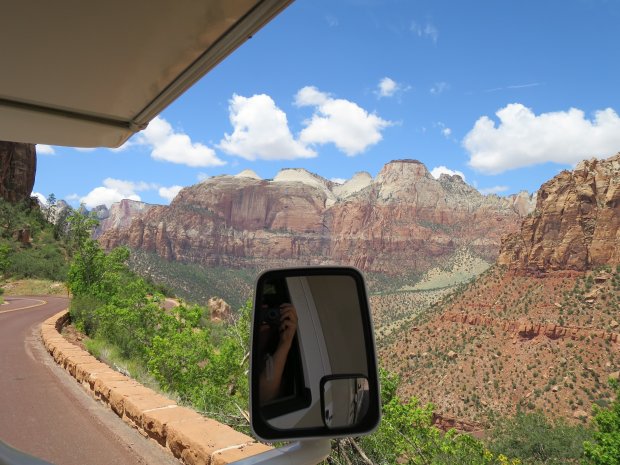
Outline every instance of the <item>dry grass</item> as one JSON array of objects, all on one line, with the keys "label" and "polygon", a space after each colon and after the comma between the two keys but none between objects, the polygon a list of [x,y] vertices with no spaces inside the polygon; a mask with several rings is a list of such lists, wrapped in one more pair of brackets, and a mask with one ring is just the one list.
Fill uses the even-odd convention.
[{"label": "dry grass", "polygon": [[49,295],[68,296],[68,292],[65,283],[38,279],[25,279],[21,280],[10,280],[3,284],[4,294],[6,296],[28,295],[32,296]]}]

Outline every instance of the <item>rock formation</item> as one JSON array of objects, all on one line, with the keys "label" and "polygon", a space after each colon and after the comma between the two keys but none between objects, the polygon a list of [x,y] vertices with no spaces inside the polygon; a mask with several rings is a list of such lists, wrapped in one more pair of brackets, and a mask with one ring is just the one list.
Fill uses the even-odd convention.
[{"label": "rock formation", "polygon": [[230,322],[233,318],[233,313],[230,305],[222,299],[218,297],[213,297],[208,300],[207,305],[210,312],[210,317],[211,321],[219,322],[222,321]]},{"label": "rock formation", "polygon": [[585,271],[601,265],[620,263],[620,153],[605,160],[592,159],[580,162],[573,171],[564,171],[541,186],[537,196],[536,208],[523,222],[519,233],[508,235],[503,240],[498,262],[511,268],[537,272],[552,270],[570,270]]},{"label": "rock formation", "polygon": [[484,196],[457,176],[443,176],[436,181],[422,163],[412,160],[388,162],[374,180],[368,173],[359,173],[344,184],[338,184],[302,169],[284,169],[272,180],[262,180],[255,173],[247,171],[235,176],[218,176],[182,190],[169,206],[151,206],[138,214],[126,213],[122,222],[110,223],[115,207],[111,209],[109,219],[104,221],[99,239],[105,248],[123,245],[153,253],[170,260],[237,267],[259,267],[333,263],[354,265],[366,270],[395,274],[425,270],[439,258],[448,257],[463,245],[493,261],[497,255],[502,234],[517,230],[527,195],[507,197]]},{"label": "rock formation", "polygon": [[413,271],[426,270],[439,258],[451,256],[459,247],[466,246],[489,261],[496,259],[501,235],[514,229],[520,218],[518,213],[513,207],[514,199],[482,195],[475,189],[464,182],[460,176],[442,175],[437,181],[422,163],[414,160],[398,160],[386,164],[370,185],[336,204],[326,212],[325,220],[331,234],[330,254],[362,269],[398,274],[403,268]]},{"label": "rock formation", "polygon": [[0,141],[0,197],[12,203],[16,203],[29,198],[31,194],[35,179],[36,167],[36,153],[34,144],[20,143]]},{"label": "rock formation", "polygon": [[99,236],[109,229],[121,229],[129,227],[132,221],[147,212],[153,205],[148,204],[141,202],[128,199],[124,199],[119,202],[112,204],[109,210],[103,205],[96,207],[92,210],[100,221],[99,225],[95,231],[94,237]]}]

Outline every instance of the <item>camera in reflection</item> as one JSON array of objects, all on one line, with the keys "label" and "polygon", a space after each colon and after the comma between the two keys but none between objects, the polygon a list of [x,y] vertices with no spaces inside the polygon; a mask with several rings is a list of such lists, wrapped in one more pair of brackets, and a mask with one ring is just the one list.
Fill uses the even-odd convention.
[{"label": "camera in reflection", "polygon": [[271,327],[276,328],[279,326],[281,313],[279,307],[270,307],[262,310],[262,323],[269,325]]}]

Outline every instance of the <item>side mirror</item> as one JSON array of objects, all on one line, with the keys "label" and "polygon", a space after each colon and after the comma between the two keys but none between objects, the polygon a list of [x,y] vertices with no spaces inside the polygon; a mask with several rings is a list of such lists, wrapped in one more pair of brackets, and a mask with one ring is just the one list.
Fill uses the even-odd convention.
[{"label": "side mirror", "polygon": [[267,441],[304,438],[337,437],[367,434],[377,427],[380,417],[380,403],[373,330],[365,283],[362,274],[354,268],[338,267],[307,268],[271,270],[260,275],[257,281],[254,306],[251,363],[251,424],[256,436]]}]

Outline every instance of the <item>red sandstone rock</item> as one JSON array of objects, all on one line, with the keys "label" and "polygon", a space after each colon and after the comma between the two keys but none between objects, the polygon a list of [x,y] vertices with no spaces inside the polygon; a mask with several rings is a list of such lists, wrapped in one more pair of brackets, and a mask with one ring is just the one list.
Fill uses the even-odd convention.
[{"label": "red sandstone rock", "polygon": [[540,187],[535,211],[523,220],[520,233],[505,236],[497,262],[515,269],[543,272],[550,270],[575,270],[584,271],[600,265],[620,263],[620,164],[620,153],[605,160],[594,159],[580,162],[573,172],[564,171]]},{"label": "red sandstone rock", "polygon": [[31,194],[35,179],[36,167],[36,153],[34,144],[20,143],[0,141],[0,197],[12,203],[15,203],[29,198]]},{"label": "red sandstone rock", "polygon": [[494,260],[498,253],[501,235],[516,230],[527,195],[519,194],[519,199],[484,196],[456,176],[443,176],[438,180],[434,179],[422,163],[412,160],[401,160],[386,164],[374,181],[369,179],[354,189],[337,189],[333,183],[303,170],[284,170],[272,182],[251,177],[219,176],[182,190],[168,207],[156,206],[106,228],[98,239],[106,249],[121,245],[154,253],[166,259],[209,265],[265,267],[335,263],[353,265],[366,270],[397,274],[428,269],[438,258],[451,256],[458,248],[466,246],[487,259]]}]

